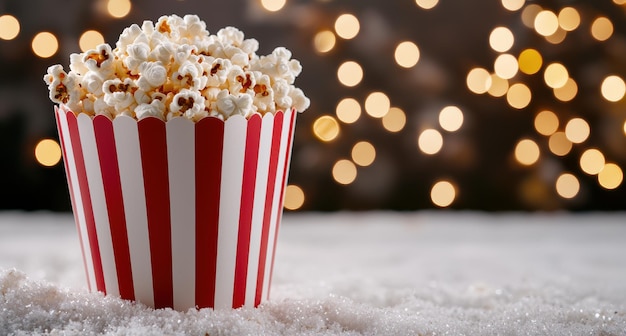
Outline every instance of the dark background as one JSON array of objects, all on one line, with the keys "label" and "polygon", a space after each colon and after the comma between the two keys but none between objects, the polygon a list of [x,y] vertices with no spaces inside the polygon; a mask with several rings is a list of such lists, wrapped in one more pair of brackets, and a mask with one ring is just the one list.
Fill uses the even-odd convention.
[{"label": "dark background", "polygon": [[[70,53],[79,52],[78,40],[82,32],[91,29],[101,32],[109,44],[114,45],[123,27],[169,14],[197,14],[205,21],[211,34],[228,25],[236,26],[260,42],[259,54],[266,54],[278,46],[286,46],[305,68],[295,83],[311,98],[311,106],[298,120],[289,184],[297,185],[304,191],[305,201],[300,210],[355,210],[378,209],[408,210],[436,208],[430,197],[431,186],[440,179],[452,181],[456,188],[456,198],[449,208],[494,211],[527,210],[625,210],[626,194],[623,184],[611,191],[601,187],[596,176],[585,174],[579,166],[580,155],[586,148],[599,148],[610,162],[626,168],[626,137],[622,128],[626,117],[625,99],[612,103],[600,96],[600,82],[611,73],[626,78],[626,7],[610,1],[527,1],[525,5],[536,4],[555,12],[566,6],[573,6],[581,13],[581,25],[558,44],[552,44],[522,23],[522,10],[508,12],[499,1],[441,1],[434,9],[426,10],[409,0],[375,1],[354,0],[300,1],[289,0],[280,11],[272,13],[264,10],[258,1],[134,0],[129,15],[114,19],[105,11],[106,1],[60,0],[0,1],[0,15],[11,14],[19,20],[22,29],[16,39],[0,42],[0,209],[70,211],[70,207],[63,164],[45,168],[37,162],[33,154],[36,143],[43,138],[57,138],[51,102],[42,79],[48,66],[59,63],[68,66]],[[509,106],[505,99],[471,93],[465,83],[470,68],[481,67],[491,71],[498,53],[489,47],[489,34],[496,26],[506,26],[514,33],[515,43],[509,53],[517,55],[526,48],[535,48],[544,56],[544,63],[561,62],[578,84],[578,95],[570,102],[559,102],[543,82],[542,72],[532,76],[519,73],[510,82],[523,82],[532,90],[533,98],[528,107],[518,110]],[[357,99],[361,104],[372,90],[386,92],[393,106],[399,107],[407,114],[407,122],[402,131],[392,134],[383,128],[380,120],[363,113],[353,125],[339,122],[340,134],[334,141],[324,142],[315,137],[311,125],[322,115],[334,116],[337,103],[346,96]],[[579,116],[589,123],[592,134],[583,144],[577,144],[565,157],[550,153],[547,138],[536,131],[533,124],[536,113],[547,108],[559,115],[561,131],[566,121]],[[332,178],[332,166],[340,159],[349,159],[352,145],[365,139],[376,147],[377,158],[371,166],[358,168],[356,181],[342,186]],[[352,40],[337,39],[335,47],[328,53],[317,53],[312,42],[316,32],[332,29],[336,18],[343,13],[353,13],[360,21],[360,33]],[[464,124],[459,131],[452,133],[441,131],[436,122],[437,113],[446,105],[458,105],[464,113]],[[31,40],[39,31],[51,31],[59,40],[59,51],[51,58],[41,59],[31,51]],[[395,46],[406,39],[418,44],[421,55],[418,64],[410,69],[399,68],[393,57]],[[444,136],[443,149],[435,155],[422,154],[417,145],[417,137],[424,128],[438,128]],[[535,165],[523,166],[516,161],[513,152],[520,138],[531,138],[539,144],[541,155]],[[364,78],[357,86],[349,88],[339,84],[336,73],[338,66],[346,60],[357,61],[364,70]],[[555,180],[563,171],[576,175],[581,185],[577,196],[569,200],[558,195],[555,188]],[[599,15],[609,18],[614,26],[614,34],[605,42],[594,41],[589,32],[590,23]]]}]

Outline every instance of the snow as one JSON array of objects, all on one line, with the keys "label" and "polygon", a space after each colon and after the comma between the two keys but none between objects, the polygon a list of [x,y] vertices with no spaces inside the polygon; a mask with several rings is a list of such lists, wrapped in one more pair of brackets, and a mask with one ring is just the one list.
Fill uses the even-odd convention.
[{"label": "snow", "polygon": [[404,213],[379,212],[323,214],[315,213],[286,214],[281,229],[270,301],[255,309],[174,311],[169,309],[156,310],[115,298],[87,292],[77,236],[69,214],[0,212],[0,335],[359,335],[626,335],[626,213],[589,213],[489,214],[473,212],[426,212]]}]

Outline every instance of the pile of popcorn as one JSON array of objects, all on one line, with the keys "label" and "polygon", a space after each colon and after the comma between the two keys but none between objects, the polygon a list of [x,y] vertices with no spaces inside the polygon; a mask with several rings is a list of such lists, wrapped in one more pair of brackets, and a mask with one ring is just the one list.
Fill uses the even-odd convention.
[{"label": "pile of popcorn", "polygon": [[271,54],[264,56],[257,55],[258,41],[254,39],[244,39],[244,34],[235,27],[225,27],[213,35],[209,34],[205,23],[195,15],[178,16],[173,15],[160,17],[157,22],[144,21],[141,27],[134,23],[123,31],[114,50],[107,44],[102,44],[91,50],[70,56],[70,71],[66,73],[61,65],[50,66],[44,78],[50,92],[50,98],[53,102],[65,105],[75,113],[85,113],[91,115],[106,115],[112,119],[121,114],[138,119],[153,116],[166,121],[181,115],[195,122],[209,115],[224,119],[234,115],[241,115],[247,118],[256,113],[263,114],[293,108],[300,112],[308,108],[309,100],[300,89],[292,85],[302,68],[299,62],[291,57],[291,52],[283,47],[276,48]]}]

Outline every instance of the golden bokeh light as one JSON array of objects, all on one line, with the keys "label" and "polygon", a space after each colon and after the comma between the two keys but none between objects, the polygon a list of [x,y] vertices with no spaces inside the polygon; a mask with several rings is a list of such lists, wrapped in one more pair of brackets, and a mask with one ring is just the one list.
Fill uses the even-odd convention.
[{"label": "golden bokeh light", "polygon": [[511,86],[508,91],[506,97],[508,104],[512,107],[518,109],[522,109],[526,107],[530,104],[532,97],[531,91],[525,84],[521,83],[516,83]]},{"label": "golden bokeh light", "polygon": [[59,143],[54,140],[50,139],[44,139],[39,141],[35,147],[34,153],[37,161],[40,164],[47,167],[55,166],[60,161],[62,156],[61,149]]},{"label": "golden bokeh light", "polygon": [[305,199],[305,195],[303,189],[296,185],[288,185],[285,189],[284,209],[292,210],[296,210],[302,207],[304,203]]},{"label": "golden bokeh light", "polygon": [[16,17],[6,14],[4,15],[0,16],[0,39],[7,40],[12,40],[17,37],[20,31],[20,24]]},{"label": "golden bokeh light", "polygon": [[534,20],[534,25],[535,31],[539,34],[543,36],[548,36],[552,35],[556,32],[559,27],[559,23],[557,15],[553,12],[549,10],[541,10],[536,16]]},{"label": "golden bokeh light", "polygon": [[33,52],[38,56],[42,58],[48,58],[54,55],[58,51],[59,45],[56,36],[49,32],[39,32],[33,39],[31,45]]},{"label": "golden bokeh light", "polygon": [[616,102],[622,100],[626,93],[626,84],[622,78],[615,75],[611,75],[606,77],[603,81],[601,85],[601,93],[604,98],[605,99],[611,102]]},{"label": "golden bokeh light", "polygon": [[286,2],[286,0],[261,0],[261,4],[263,8],[271,12],[275,12],[280,10],[285,6]]},{"label": "golden bokeh light", "polygon": [[623,124],[623,130],[625,136],[626,134],[626,120]]},{"label": "golden bokeh light", "polygon": [[591,34],[596,40],[601,41],[605,41],[611,37],[613,33],[614,29],[612,22],[608,18],[604,17],[597,17],[593,22],[591,26]]},{"label": "golden bokeh light", "polygon": [[363,167],[371,165],[374,161],[376,157],[376,150],[374,146],[370,143],[366,141],[362,141],[355,144],[352,149],[351,154],[352,159],[356,165],[363,166]]},{"label": "golden bokeh light", "polygon": [[359,84],[363,78],[363,70],[361,66],[357,62],[351,61],[346,61],[340,65],[337,71],[337,77],[341,84],[348,87],[353,87]]},{"label": "golden bokeh light", "polygon": [[576,83],[572,78],[568,78],[564,86],[559,88],[553,89],[554,94],[557,99],[563,102],[568,102],[575,98],[578,92],[578,87]]},{"label": "golden bokeh light", "polygon": [[505,52],[509,50],[513,46],[514,42],[514,36],[512,32],[506,27],[499,26],[499,27],[494,28],[490,34],[489,38],[489,42],[490,46],[494,51],[499,52]]},{"label": "golden bokeh light", "polygon": [[517,74],[519,67],[516,57],[510,54],[500,54],[494,62],[494,70],[496,74],[500,77],[504,79],[511,79]]},{"label": "golden bokeh light", "polygon": [[381,118],[385,116],[388,112],[390,108],[390,100],[388,96],[382,92],[373,92],[368,95],[365,101],[364,105],[366,113],[371,116],[375,118]]},{"label": "golden bokeh light", "polygon": [[443,138],[440,132],[434,129],[426,129],[419,135],[418,140],[418,146],[420,150],[424,153],[429,155],[433,155],[437,153],[442,149],[443,145]]},{"label": "golden bokeh light", "polygon": [[440,207],[447,207],[451,205],[454,201],[456,197],[456,188],[452,183],[448,181],[443,180],[435,183],[431,189],[430,195],[432,203]]},{"label": "golden bokeh light", "polygon": [[504,96],[507,92],[509,88],[509,83],[507,79],[504,79],[500,77],[496,74],[491,74],[490,77],[490,83],[488,91],[489,94],[494,97],[500,97]]},{"label": "golden bokeh light", "polygon": [[547,110],[543,110],[537,114],[534,120],[534,126],[538,133],[545,136],[549,136],[555,133],[558,129],[559,124],[559,120],[557,116],[554,112]]},{"label": "golden bokeh light", "polygon": [[93,30],[88,30],[83,33],[79,39],[79,46],[82,52],[85,52],[89,50],[94,49],[99,45],[105,43],[104,38],[102,34],[97,31]]},{"label": "golden bokeh light", "polygon": [[415,3],[420,7],[427,10],[433,8],[438,4],[439,0],[415,0]]},{"label": "golden bokeh light", "polygon": [[528,4],[530,5],[525,6],[523,10],[522,9],[522,14],[521,16],[523,24],[527,27],[533,29],[534,27],[535,20],[537,16],[543,9],[542,7],[536,4]]},{"label": "golden bokeh light", "polygon": [[626,0],[613,0],[613,4],[614,3],[618,5],[626,5]]},{"label": "golden bokeh light", "polygon": [[567,82],[569,75],[567,68],[563,64],[559,63],[550,63],[546,68],[544,72],[544,80],[547,86],[554,89],[563,87]]},{"label": "golden bokeh light", "polygon": [[580,183],[577,177],[572,174],[568,173],[563,173],[557,178],[556,185],[556,190],[559,195],[564,198],[569,199],[573,198],[579,193],[580,189]]},{"label": "golden bokeh light", "polygon": [[541,54],[535,49],[529,48],[521,52],[518,58],[518,62],[520,71],[526,74],[532,75],[538,72],[541,68],[543,61]]},{"label": "golden bokeh light", "polygon": [[528,166],[532,165],[537,162],[540,156],[540,151],[539,147],[536,142],[530,139],[521,139],[517,144],[514,152],[515,158],[519,163],[523,165]]},{"label": "golden bokeh light", "polygon": [[588,123],[584,119],[580,118],[574,118],[569,120],[565,127],[565,132],[567,139],[573,143],[579,144],[585,141],[589,137],[590,133],[590,127]]},{"label": "golden bokeh light", "polygon": [[572,148],[573,145],[571,141],[567,139],[565,132],[559,131],[551,135],[548,143],[550,151],[554,154],[558,156],[564,156],[568,154]]},{"label": "golden bokeh light", "polygon": [[352,98],[344,98],[337,104],[336,109],[336,114],[338,119],[343,122],[349,124],[356,122],[360,118],[361,112],[361,106],[358,101]]},{"label": "golden bokeh light", "polygon": [[466,84],[469,90],[474,93],[478,94],[482,94],[487,92],[490,86],[490,81],[491,77],[490,73],[486,70],[482,68],[472,68],[468,73],[466,80]]},{"label": "golden bokeh light", "polygon": [[455,106],[446,106],[440,111],[439,116],[439,123],[441,127],[445,130],[450,132],[454,132],[460,129],[463,123],[464,118],[463,113],[459,107]]},{"label": "golden bokeh light", "polygon": [[605,164],[605,158],[603,154],[598,149],[592,148],[593,149],[588,149],[581,155],[579,163],[582,170],[586,173],[590,175],[595,175],[599,174],[602,169],[604,168]]},{"label": "golden bokeh light", "polygon": [[405,112],[401,109],[397,107],[391,107],[388,112],[381,120],[384,128],[390,132],[399,132],[405,127],[406,123],[406,116]]},{"label": "golden bokeh light", "polygon": [[341,15],[336,19],[334,27],[336,32],[338,36],[344,39],[353,39],[358,34],[360,29],[360,25],[359,21],[355,15],[345,13]]},{"label": "golden bokeh light", "polygon": [[115,18],[122,18],[126,16],[130,13],[132,6],[130,0],[109,0],[107,4],[107,10],[110,15]]},{"label": "golden bokeh light", "polygon": [[357,169],[354,163],[349,160],[344,159],[337,161],[334,165],[332,169],[332,174],[335,181],[341,184],[346,185],[353,183],[357,176]]},{"label": "golden bokeh light", "polygon": [[567,35],[567,32],[559,27],[555,33],[551,35],[545,37],[546,41],[554,45],[559,44],[564,41]]},{"label": "golden bokeh light", "polygon": [[336,119],[331,116],[326,115],[318,117],[313,124],[313,132],[315,136],[321,140],[326,142],[334,140],[339,134],[340,130],[339,124]]},{"label": "golden bokeh light", "polygon": [[558,20],[560,28],[566,31],[572,31],[578,28],[580,24],[581,20],[580,14],[575,8],[571,7],[563,7],[559,12],[558,16]]},{"label": "golden bokeh light", "polygon": [[313,44],[316,51],[320,53],[326,53],[330,51],[334,48],[336,41],[335,35],[332,31],[326,30],[318,32],[315,36],[313,40]]},{"label": "golden bokeh light", "polygon": [[601,186],[606,189],[615,189],[620,186],[623,180],[623,172],[621,168],[617,165],[613,163],[606,163],[603,168],[598,175],[598,181]]},{"label": "golden bokeh light", "polygon": [[510,11],[516,11],[520,9],[524,6],[525,2],[525,0],[501,0],[502,6],[506,9]]},{"label": "golden bokeh light", "polygon": [[414,66],[418,63],[420,55],[419,49],[415,43],[409,41],[405,41],[398,44],[395,50],[394,56],[397,64],[404,68],[410,68]]}]

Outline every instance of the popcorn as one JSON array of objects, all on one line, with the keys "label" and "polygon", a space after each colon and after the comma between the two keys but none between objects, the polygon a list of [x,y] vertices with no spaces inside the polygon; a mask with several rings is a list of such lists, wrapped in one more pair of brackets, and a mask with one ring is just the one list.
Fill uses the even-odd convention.
[{"label": "popcorn", "polygon": [[303,68],[287,48],[277,47],[270,55],[260,56],[256,54],[260,44],[254,39],[245,39],[244,33],[233,27],[222,28],[215,34],[208,33],[205,23],[197,15],[171,16],[161,16],[156,22],[145,21],[140,25],[134,24],[124,29],[113,49],[109,44],[102,44],[91,50],[70,55],[70,71],[66,73],[60,64],[51,66],[44,78],[50,92],[50,99],[57,104],[66,104],[73,112],[94,115],[105,115],[111,118],[124,115],[139,119],[154,117],[164,120],[181,117],[196,121],[208,116],[216,117],[224,120],[233,115],[241,115],[247,118],[256,113],[263,114],[294,108],[301,113],[310,106],[310,100],[293,83]]}]

